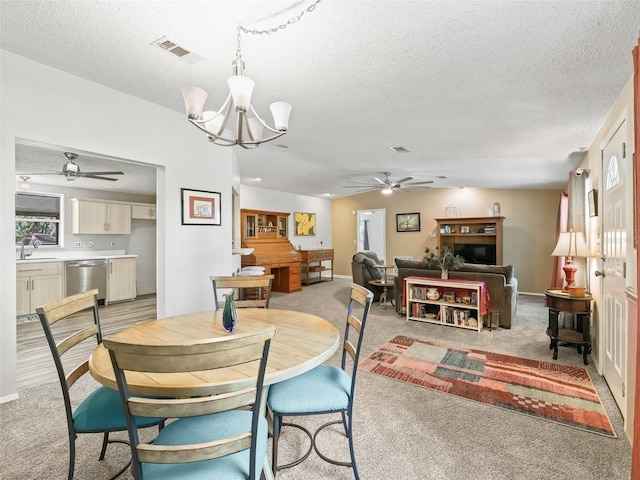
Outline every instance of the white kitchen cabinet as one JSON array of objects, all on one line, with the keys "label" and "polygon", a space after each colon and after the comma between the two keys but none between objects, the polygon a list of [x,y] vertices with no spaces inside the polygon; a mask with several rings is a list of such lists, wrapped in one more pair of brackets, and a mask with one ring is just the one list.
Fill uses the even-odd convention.
[{"label": "white kitchen cabinet", "polygon": [[132,219],[149,219],[156,220],[156,206],[153,204],[131,204],[131,215]]},{"label": "white kitchen cabinet", "polygon": [[64,262],[39,262],[32,260],[27,263],[16,264],[16,275],[17,279],[16,284],[17,295],[16,302],[16,315],[24,315],[36,313],[36,308],[56,300],[62,299],[65,295],[64,268]]},{"label": "white kitchen cabinet", "polygon": [[113,258],[108,260],[108,274],[107,297],[107,303],[125,300],[132,300],[136,298],[137,289],[136,288],[136,258]]},{"label": "white kitchen cabinet", "polygon": [[131,234],[131,207],[129,203],[107,202],[103,200],[91,199],[71,199],[72,211],[72,234]]}]

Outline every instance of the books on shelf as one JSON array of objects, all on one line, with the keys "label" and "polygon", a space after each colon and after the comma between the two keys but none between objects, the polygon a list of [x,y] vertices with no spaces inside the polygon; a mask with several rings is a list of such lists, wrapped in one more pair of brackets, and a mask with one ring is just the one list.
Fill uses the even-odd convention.
[{"label": "books on shelf", "polygon": [[[477,292],[478,291],[458,288],[447,288],[442,294],[438,301],[453,304],[457,304],[474,306],[478,306],[478,297]],[[427,292],[431,287],[413,285],[410,288],[410,299],[418,301],[432,301],[427,296]]]}]

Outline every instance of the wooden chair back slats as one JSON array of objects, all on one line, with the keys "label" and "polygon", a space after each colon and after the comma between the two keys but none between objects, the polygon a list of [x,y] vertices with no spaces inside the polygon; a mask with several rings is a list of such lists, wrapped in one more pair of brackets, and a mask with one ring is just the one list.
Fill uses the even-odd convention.
[{"label": "wooden chair back slats", "polygon": [[344,351],[345,349],[353,361],[354,357],[355,359],[356,350],[355,346],[350,342],[345,340],[344,345]]},{"label": "wooden chair back slats", "polygon": [[74,295],[58,300],[37,308],[35,312],[46,316],[47,322],[51,325],[73,314],[95,306],[95,296],[99,294],[97,288],[92,290]]},{"label": "wooden chair back slats", "polygon": [[66,376],[66,380],[67,388],[69,388],[79,379],[86,373],[89,371],[89,365],[88,360],[82,363],[76,367]]},{"label": "wooden chair back slats", "polygon": [[203,340],[182,345],[141,345],[125,342],[115,341],[107,337],[103,340],[104,346],[108,349],[116,352],[119,367],[124,370],[153,373],[173,373],[202,371],[241,364],[260,359],[262,354],[262,343],[271,337],[270,328],[258,334],[240,334],[233,337],[233,342],[229,341],[229,337]]},{"label": "wooden chair back slats", "polygon": [[243,288],[260,287],[265,288],[269,286],[269,281],[274,279],[275,275],[271,274],[269,275],[251,275],[243,276],[245,275],[233,276],[214,276],[210,277],[212,281],[215,280],[218,288]]},{"label": "wooden chair back slats", "polygon": [[90,337],[98,334],[98,327],[94,324],[74,333],[63,340],[56,345],[60,356],[62,355],[70,349],[84,340]]},{"label": "wooden chair back slats", "polygon": [[256,395],[256,388],[249,388],[240,391],[224,393],[210,397],[197,397],[171,402],[164,400],[159,401],[145,397],[130,397],[129,402],[129,411],[134,415],[148,417],[158,416],[162,418],[173,418],[197,416],[204,415],[226,411],[252,404]]},{"label": "wooden chair back slats", "polygon": [[270,300],[272,286],[275,275],[270,274],[268,275],[244,276],[211,276],[214,294],[214,305],[216,309],[222,308],[224,304],[218,294],[218,289],[232,289],[237,291],[238,295],[234,302],[237,308],[268,308]]},{"label": "wooden chair back slats", "polygon": [[157,446],[150,444],[141,444],[137,450],[138,458],[140,462],[156,463],[182,463],[199,461],[217,458],[250,448],[251,444],[251,432],[245,434],[219,441],[200,444],[199,446],[187,449],[182,446]]},{"label": "wooden chair back slats", "polygon": [[357,284],[353,284],[351,292],[351,298],[363,306],[365,305],[369,290]]}]

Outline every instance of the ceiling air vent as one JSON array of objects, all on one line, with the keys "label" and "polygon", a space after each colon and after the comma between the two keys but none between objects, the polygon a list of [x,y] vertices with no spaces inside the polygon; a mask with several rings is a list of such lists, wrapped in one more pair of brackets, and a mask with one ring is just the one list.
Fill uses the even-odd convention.
[{"label": "ceiling air vent", "polygon": [[389,148],[397,153],[407,153],[410,151],[405,148],[406,147],[400,146],[394,146]]},{"label": "ceiling air vent", "polygon": [[204,58],[179,45],[173,41],[163,36],[150,44],[178,58],[188,64],[194,64],[204,59]]}]

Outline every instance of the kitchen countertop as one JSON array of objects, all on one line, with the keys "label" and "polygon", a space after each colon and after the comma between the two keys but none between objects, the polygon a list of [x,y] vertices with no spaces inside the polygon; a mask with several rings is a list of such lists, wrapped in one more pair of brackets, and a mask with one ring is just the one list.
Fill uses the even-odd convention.
[{"label": "kitchen countertop", "polygon": [[16,264],[24,264],[50,262],[62,262],[78,260],[95,260],[104,259],[127,258],[137,258],[139,255],[126,254],[116,251],[111,252],[68,252],[57,254],[52,253],[51,256],[33,257],[30,256],[23,260],[16,258]]}]

